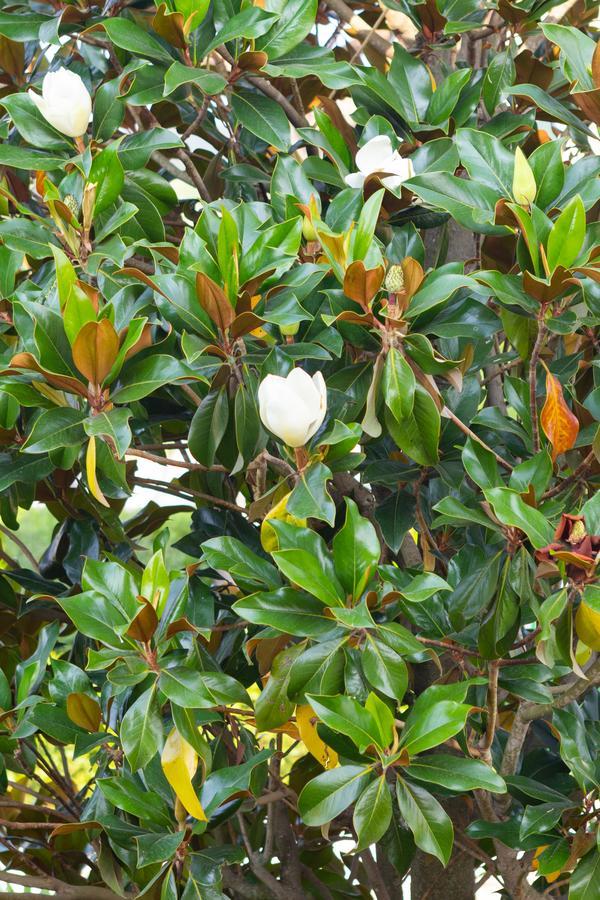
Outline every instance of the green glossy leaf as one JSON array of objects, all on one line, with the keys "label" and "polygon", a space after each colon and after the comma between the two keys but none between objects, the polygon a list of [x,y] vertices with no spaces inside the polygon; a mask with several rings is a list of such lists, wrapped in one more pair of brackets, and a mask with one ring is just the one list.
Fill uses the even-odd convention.
[{"label": "green glossy leaf", "polygon": [[371,783],[363,792],[356,803],[353,816],[353,824],[357,837],[357,851],[377,843],[388,829],[392,815],[392,804],[389,785],[386,778],[383,774],[376,781]]},{"label": "green glossy leaf", "polygon": [[408,683],[408,672],[406,664],[400,655],[386,644],[368,635],[363,650],[361,659],[364,674],[373,688],[394,699],[401,701],[406,691]]},{"label": "green glossy leaf", "polygon": [[269,5],[269,9],[278,13],[277,21],[272,25],[269,31],[262,35],[256,43],[256,49],[266,52],[270,60],[275,60],[291,50],[305,38],[312,29],[317,10],[318,0],[277,0]]},{"label": "green glossy leaf", "polygon": [[163,727],[162,718],[156,695],[156,690],[154,686],[142,694],[127,711],[121,723],[120,736],[122,746],[132,771],[143,769],[162,748],[163,742]]},{"label": "green glossy leaf", "polygon": [[443,700],[435,701],[427,696],[429,691],[425,691],[414,705],[406,720],[405,726],[401,734],[400,744],[412,756],[443,743],[463,729],[472,706],[451,700]]},{"label": "green glossy leaf", "polygon": [[316,638],[331,631],[333,623],[330,617],[325,615],[323,604],[315,598],[291,588],[280,588],[279,590],[266,593],[256,593],[237,601],[233,607],[239,616],[253,623],[274,628],[285,633],[303,637],[307,636]]},{"label": "green glossy leaf", "polygon": [[585,211],[581,197],[576,196],[568,204],[555,222],[548,238],[547,253],[548,265],[552,273],[559,265],[567,269],[574,263],[582,248],[586,230]]},{"label": "green glossy leaf", "polygon": [[346,509],[345,525],[338,531],[333,540],[334,569],[346,592],[354,599],[360,598],[372,574],[380,556],[380,546],[375,528],[369,520],[361,516],[355,501],[345,497]]},{"label": "green glossy leaf", "polygon": [[172,62],[173,58],[167,49],[154,37],[130,19],[120,17],[104,18],[102,25],[112,42],[117,46],[140,56],[166,63]]},{"label": "green glossy leaf", "polygon": [[553,530],[550,524],[539,510],[534,509],[526,504],[516,492],[504,487],[496,487],[485,491],[486,498],[491,505],[498,519],[504,524],[521,529],[528,537],[535,548],[540,548],[547,545],[552,540]]},{"label": "green glossy leaf", "polygon": [[413,412],[416,381],[414,372],[399,350],[391,348],[387,354],[383,372],[381,386],[385,402],[395,419],[400,423]]},{"label": "green glossy leaf", "polygon": [[503,778],[495,772],[492,768],[481,761],[458,756],[437,753],[430,755],[420,756],[416,759],[412,760],[406,771],[409,776],[425,783],[434,784],[453,791],[461,792],[479,789],[486,790],[496,793],[505,793],[507,789]]},{"label": "green glossy leaf", "polygon": [[400,811],[403,817],[413,834],[416,845],[423,851],[436,857],[444,866],[448,863],[452,849],[454,835],[452,823],[448,815],[434,797],[424,789],[408,783],[399,777],[397,783],[397,798]]},{"label": "green glossy leaf", "polygon": [[364,789],[370,769],[362,766],[350,765],[343,765],[323,773],[310,781],[303,789],[299,798],[299,809],[301,817],[306,824],[312,826],[320,826],[330,821],[342,812],[358,798]]},{"label": "green glossy leaf", "polygon": [[320,519],[332,525],[335,518],[335,506],[327,488],[327,482],[331,477],[331,470],[321,462],[313,464],[303,471],[294,488],[287,504],[287,509],[290,514],[298,518],[303,519],[310,517]]},{"label": "green glossy leaf", "polygon": [[319,719],[332,729],[348,736],[354,742],[361,752],[371,745],[383,748],[391,742],[391,732],[385,736],[380,733],[377,722],[370,712],[353,698],[341,695],[335,696],[316,696],[309,694],[307,699]]},{"label": "green glossy leaf", "polygon": [[281,108],[275,101],[259,93],[254,93],[246,90],[238,89],[231,98],[233,111],[239,123],[258,138],[281,151],[287,151],[290,144],[290,128],[288,120]]},{"label": "green glossy leaf", "polygon": [[22,449],[25,453],[37,453],[46,452],[67,446],[74,446],[80,444],[84,439],[83,421],[86,415],[78,410],[67,407],[45,410],[36,420],[32,429]]},{"label": "green glossy leaf", "polygon": [[176,666],[162,671],[158,683],[161,690],[169,700],[184,708],[202,709],[239,702],[245,703],[249,702],[247,694],[241,685],[232,677],[220,672],[209,671],[201,672],[182,666]]}]

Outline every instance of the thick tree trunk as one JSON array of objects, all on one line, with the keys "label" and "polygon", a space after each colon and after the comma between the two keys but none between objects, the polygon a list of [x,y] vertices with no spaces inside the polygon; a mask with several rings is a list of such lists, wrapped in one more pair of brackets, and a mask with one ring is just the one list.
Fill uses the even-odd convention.
[{"label": "thick tree trunk", "polygon": [[[474,861],[472,857],[455,845],[452,856],[446,869],[431,856],[418,851],[411,867],[411,900],[475,900],[475,878]],[[470,818],[464,798],[455,798],[443,804],[453,822],[455,829],[464,829]]]}]

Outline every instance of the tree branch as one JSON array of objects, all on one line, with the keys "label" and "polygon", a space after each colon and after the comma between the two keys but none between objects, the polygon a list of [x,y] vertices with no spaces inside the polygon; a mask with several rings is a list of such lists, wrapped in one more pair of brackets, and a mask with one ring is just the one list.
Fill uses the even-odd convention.
[{"label": "tree branch", "polygon": [[544,704],[522,703],[517,710],[505,749],[500,772],[505,775],[513,775],[517,770],[519,757],[526,738],[530,723],[535,720],[550,714],[554,708],[563,708],[593,687],[600,684],[600,656],[598,656],[587,672],[585,678],[579,678],[565,686],[563,690],[555,696],[553,703]]},{"label": "tree branch", "polygon": [[357,37],[361,42],[365,41],[366,34],[372,33],[368,40],[372,48],[384,56],[390,58],[393,54],[393,45],[371,29],[343,0],[327,0],[327,6],[336,13],[340,20],[349,25],[357,33]]}]

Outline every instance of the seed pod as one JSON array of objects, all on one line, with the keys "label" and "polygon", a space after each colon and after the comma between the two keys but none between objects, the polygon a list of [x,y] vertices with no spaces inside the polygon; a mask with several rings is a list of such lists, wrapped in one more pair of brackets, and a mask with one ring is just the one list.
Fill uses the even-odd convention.
[{"label": "seed pod", "polygon": [[398,293],[402,291],[404,287],[404,274],[401,265],[392,265],[388,270],[385,280],[385,289],[390,293]]}]

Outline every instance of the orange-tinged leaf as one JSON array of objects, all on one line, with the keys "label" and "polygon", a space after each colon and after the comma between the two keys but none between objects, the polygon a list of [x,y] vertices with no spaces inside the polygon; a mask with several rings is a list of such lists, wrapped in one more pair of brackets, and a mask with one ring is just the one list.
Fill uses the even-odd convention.
[{"label": "orange-tinged leaf", "polygon": [[[20,368],[37,372],[43,375],[47,382],[54,387],[61,390],[87,397],[87,390],[85,385],[74,377],[52,372],[43,368],[31,353],[27,352],[19,352],[11,358],[10,365],[11,369]],[[4,371],[0,374],[11,374],[10,369]]]},{"label": "orange-tinged leaf", "polygon": [[81,328],[73,344],[73,359],[79,371],[93,384],[101,384],[110,372],[119,352],[119,337],[111,321],[105,318],[98,322],[89,322]]},{"label": "orange-tinged leaf", "polygon": [[179,801],[188,813],[200,821],[207,821],[207,817],[193,787],[192,780],[198,766],[198,755],[192,746],[174,728],[170,733],[165,744],[161,757],[161,763],[164,774]]},{"label": "orange-tinged leaf", "polygon": [[86,452],[86,472],[88,487],[95,499],[104,506],[109,507],[110,505],[106,499],[98,483],[96,471],[96,445],[95,438],[93,435],[89,440]]},{"label": "orange-tinged leaf", "polygon": [[307,749],[316,760],[326,769],[331,769],[336,767],[339,761],[337,753],[322,741],[317,732],[316,723],[318,719],[311,706],[306,704],[297,707],[296,712],[296,724],[302,741]]},{"label": "orange-tinged leaf", "polygon": [[420,263],[415,259],[411,257],[407,257],[402,260],[401,265],[404,277],[404,291],[409,300],[418,291],[425,277],[423,269]]},{"label": "orange-tinged leaf", "polygon": [[158,625],[158,618],[154,606],[144,598],[138,598],[142,605],[139,611],[132,621],[126,633],[127,636],[139,642],[148,643],[154,634]]},{"label": "orange-tinged leaf", "polygon": [[[127,361],[135,355],[145,349],[146,349],[152,345],[152,325],[149,323],[144,326],[141,335],[137,342],[131,346],[125,355],[125,361]],[[124,339],[121,335],[120,342]]]},{"label": "orange-tinged leaf", "polygon": [[196,291],[200,305],[219,329],[223,332],[230,327],[235,317],[235,312],[224,290],[208,276],[204,273],[196,272]]},{"label": "orange-tinged leaf", "polygon": [[385,273],[383,266],[378,266],[373,269],[367,270],[361,260],[355,261],[346,269],[343,286],[345,295],[363,307],[370,303],[377,293],[381,286]]},{"label": "orange-tinged leaf", "polygon": [[158,6],[157,12],[152,22],[153,29],[168,43],[177,48],[183,49],[187,46],[184,34],[184,16],[179,12],[170,12],[167,8],[166,4],[163,3]]},{"label": "orange-tinged leaf", "polygon": [[591,68],[593,84],[596,89],[600,89],[600,43],[597,41],[594,53],[592,57],[592,61]]},{"label": "orange-tinged leaf", "polygon": [[541,426],[552,447],[552,457],[554,462],[558,455],[567,451],[573,447],[576,441],[579,430],[579,422],[565,401],[561,383],[547,370],[546,383],[546,399],[541,414]]},{"label": "orange-tinged leaf", "polygon": [[101,710],[97,701],[85,694],[78,692],[74,692],[67,695],[66,710],[69,717],[76,725],[90,732],[98,732],[101,721]]},{"label": "orange-tinged leaf", "polygon": [[87,821],[61,823],[54,828],[50,834],[50,838],[53,839],[56,837],[67,835],[75,832],[82,831],[103,829],[103,825],[99,822],[95,820],[85,820]]}]

